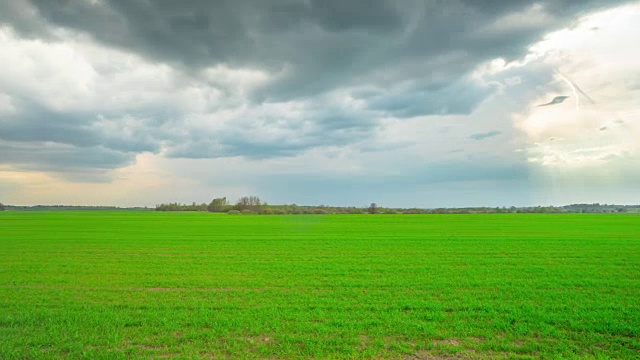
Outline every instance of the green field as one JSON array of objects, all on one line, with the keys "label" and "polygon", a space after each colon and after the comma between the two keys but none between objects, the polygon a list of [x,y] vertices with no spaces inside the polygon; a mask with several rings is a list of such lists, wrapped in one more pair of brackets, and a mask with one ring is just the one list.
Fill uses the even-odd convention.
[{"label": "green field", "polygon": [[640,358],[640,215],[370,215],[238,216],[204,213],[114,212],[61,212],[0,212],[0,359],[79,358],[344,358],[441,359],[448,358],[600,358]]}]

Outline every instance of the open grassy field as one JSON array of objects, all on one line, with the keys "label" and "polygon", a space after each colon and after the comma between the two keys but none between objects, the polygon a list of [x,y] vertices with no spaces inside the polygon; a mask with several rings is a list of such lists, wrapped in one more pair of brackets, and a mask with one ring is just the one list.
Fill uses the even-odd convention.
[{"label": "open grassy field", "polygon": [[638,358],[640,353],[640,215],[394,215],[232,216],[223,213],[88,212],[0,212],[0,358],[154,358],[383,358],[406,359],[474,358]]}]

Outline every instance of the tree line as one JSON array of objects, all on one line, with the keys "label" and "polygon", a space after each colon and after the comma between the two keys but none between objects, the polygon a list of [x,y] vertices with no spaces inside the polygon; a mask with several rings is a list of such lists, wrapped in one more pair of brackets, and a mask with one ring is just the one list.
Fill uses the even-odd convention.
[{"label": "tree line", "polygon": [[256,196],[241,197],[235,204],[230,203],[226,197],[214,198],[209,204],[205,203],[197,204],[195,202],[190,205],[177,203],[161,204],[156,206],[155,211],[203,211],[234,214],[260,214],[267,215],[304,214],[477,214],[481,213],[488,214],[513,213],[640,213],[640,205],[636,205],[580,204],[575,204],[563,206],[508,207],[480,207],[446,208],[427,209],[419,208],[391,208],[378,206],[375,202],[365,207],[345,207],[320,205],[316,206],[302,206],[294,204],[276,205],[268,204]]},{"label": "tree line", "polygon": [[[196,203],[188,204],[174,203],[160,204],[155,207],[155,211],[184,211],[213,212],[235,214],[256,214],[273,215],[296,214],[408,214],[479,214],[524,213],[640,213],[640,205],[622,205],[593,203],[589,204],[574,204],[562,206],[508,207],[476,207],[427,209],[421,208],[395,208],[381,207],[374,203],[366,207],[312,206],[300,206],[295,204],[275,205],[268,204],[256,196],[241,197],[236,203],[230,203],[226,197],[215,198],[209,203]],[[122,208],[111,206],[84,206],[62,205],[47,205],[25,206],[5,205],[0,202],[0,211],[69,210],[150,210],[149,208],[143,207]]]},{"label": "tree line", "polygon": [[170,203],[157,205],[155,211],[196,211],[223,212],[233,214],[263,214],[267,215],[290,214],[352,214],[375,213],[398,213],[392,209],[380,208],[375,204],[371,204],[368,208],[326,206],[322,205],[318,206],[300,206],[295,204],[275,205],[271,205],[263,201],[256,196],[241,197],[235,204],[230,203],[226,197],[220,198],[214,198],[209,204],[203,203],[199,204],[195,203],[190,204]]}]

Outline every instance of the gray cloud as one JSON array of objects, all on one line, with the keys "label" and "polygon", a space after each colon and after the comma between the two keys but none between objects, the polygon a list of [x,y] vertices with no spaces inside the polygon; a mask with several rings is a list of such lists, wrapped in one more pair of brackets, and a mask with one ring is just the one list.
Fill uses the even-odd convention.
[{"label": "gray cloud", "polygon": [[170,142],[170,148],[166,155],[173,158],[211,158],[241,156],[255,159],[293,156],[308,149],[325,146],[340,146],[352,144],[370,138],[377,125],[375,114],[341,107],[317,100],[317,103],[307,104],[304,108],[304,117],[281,114],[273,114],[266,110],[240,115],[232,119],[221,128],[213,130],[199,130],[190,132],[174,142]]},{"label": "gray cloud", "polygon": [[[20,37],[56,43],[67,40],[57,27],[86,35],[101,44],[140,56],[151,64],[163,64],[180,75],[174,85],[182,89],[205,88],[224,94],[215,101],[202,94],[203,110],[185,101],[166,104],[171,94],[138,105],[130,101],[122,107],[56,109],[41,98],[20,93],[5,84],[7,94],[20,101],[18,113],[0,116],[0,140],[20,145],[2,156],[0,162],[70,173],[79,168],[110,169],[129,164],[137,153],[166,151],[168,157],[207,158],[242,156],[253,158],[292,156],[315,147],[348,145],[369,140],[380,128],[380,118],[405,118],[426,115],[469,114],[497,89],[494,84],[480,84],[470,75],[479,64],[498,57],[513,59],[526,54],[529,45],[553,30],[568,26],[581,14],[627,1],[582,0],[540,1],[541,13],[514,23],[513,16],[533,11],[531,1],[396,1],[282,0],[152,1],[104,0],[93,2],[81,0],[23,0],[0,3],[0,23],[11,26]],[[234,92],[231,85],[203,79],[203,70],[215,66],[256,69],[270,74],[269,80],[245,93]],[[270,104],[296,104],[301,110],[291,113],[273,110]],[[108,62],[92,69],[98,73],[114,71]],[[221,111],[249,108],[235,116],[222,116]],[[359,105],[345,105],[339,97],[352,97]],[[471,135],[476,141],[498,134],[492,133]],[[66,147],[52,150],[42,146],[44,142]],[[54,89],[64,93],[64,85]]]},{"label": "gray cloud", "polygon": [[[290,70],[260,92],[259,98],[283,99],[312,94],[348,84],[358,83],[373,71],[394,68],[395,64],[414,58],[418,65],[439,56],[464,53],[465,61],[446,64],[443,68],[463,67],[448,75],[444,82],[453,82],[481,61],[499,57],[512,58],[526,53],[527,45],[539,39],[550,30],[568,25],[582,12],[615,5],[624,1],[542,1],[549,20],[528,25],[508,24],[504,27],[494,26],[507,15],[528,11],[532,1],[404,1],[394,2],[382,0],[366,1],[289,0],[285,1],[220,0],[214,1],[195,0],[175,2],[169,0],[148,2],[122,0],[100,1],[96,5],[84,0],[53,1],[37,0],[32,1],[42,21],[88,33],[101,42],[141,54],[153,59],[194,69],[222,63],[280,71],[285,66]],[[4,21],[24,26],[24,17],[12,18],[9,12]],[[423,74],[403,74],[409,77]],[[428,73],[441,70],[431,68]]]},{"label": "gray cloud", "polygon": [[493,130],[488,132],[482,133],[478,133],[474,134],[469,137],[470,139],[478,141],[497,136],[501,134],[501,132],[496,130]]},{"label": "gray cloud", "polygon": [[11,164],[21,169],[51,172],[74,181],[106,181],[110,179],[108,171],[134,163],[136,154],[144,152],[159,152],[162,141],[177,136],[168,129],[162,129],[162,114],[158,108],[150,113],[143,111],[136,111],[133,116],[119,112],[97,114],[90,111],[55,111],[32,101],[21,101],[18,106],[19,112],[13,115],[0,116],[0,164]]},{"label": "gray cloud", "polygon": [[106,172],[132,163],[135,159],[132,154],[117,151],[98,146],[80,148],[72,146],[49,143],[31,143],[26,145],[22,143],[0,143],[0,163],[6,163],[13,164],[20,169],[52,172],[60,174],[65,178],[77,181],[106,181],[110,178]]},{"label": "gray cloud", "polygon": [[377,94],[368,98],[368,105],[371,109],[385,112],[397,117],[413,117],[427,114],[431,115],[436,114],[444,115],[461,114],[470,114],[494,89],[493,85],[481,85],[475,84],[470,81],[458,81],[450,84],[426,86],[422,84],[416,84],[399,90],[381,91]]},{"label": "gray cloud", "polygon": [[[0,123],[0,140],[27,142],[52,142],[80,147],[102,146],[109,149],[128,152],[155,152],[159,150],[158,137],[167,136],[162,134],[160,126],[164,115],[161,108],[148,112],[143,109],[131,109],[127,112],[120,111],[96,113],[89,110],[81,111],[68,111],[54,110],[39,104],[33,100],[18,101],[18,114],[6,115],[2,116]],[[135,125],[124,124],[129,120],[125,117],[135,117],[131,122]]]}]

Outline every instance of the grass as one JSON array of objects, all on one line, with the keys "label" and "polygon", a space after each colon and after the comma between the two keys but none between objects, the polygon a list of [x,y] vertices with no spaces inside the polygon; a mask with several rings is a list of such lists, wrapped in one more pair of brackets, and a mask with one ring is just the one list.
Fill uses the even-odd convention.
[{"label": "grass", "polygon": [[484,358],[595,358],[639,358],[640,346],[640,217],[635,215],[385,215],[229,216],[220,213],[87,212],[0,212],[0,359],[80,358],[103,359],[154,358],[390,358],[397,359]]}]

